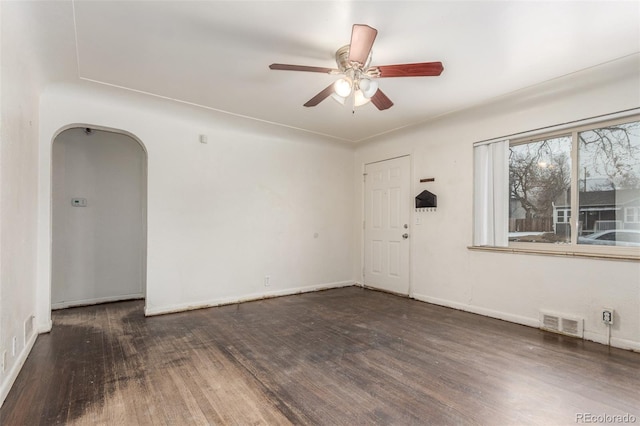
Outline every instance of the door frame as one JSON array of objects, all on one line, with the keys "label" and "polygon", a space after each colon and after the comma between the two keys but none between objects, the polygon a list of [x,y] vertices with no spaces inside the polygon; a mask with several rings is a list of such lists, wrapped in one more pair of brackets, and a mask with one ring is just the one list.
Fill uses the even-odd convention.
[{"label": "door frame", "polygon": [[[414,177],[414,165],[412,153],[405,153],[394,155],[380,159],[369,161],[361,162],[361,212],[360,216],[362,233],[361,238],[360,262],[361,266],[359,273],[361,287],[368,288],[365,283],[365,254],[366,234],[365,230],[366,210],[366,169],[367,165],[374,164],[405,157],[409,157],[409,193],[413,195],[414,191],[413,175]],[[414,285],[413,280],[413,234],[415,223],[414,215],[415,211],[414,204],[410,204],[409,209],[409,225],[410,236],[409,241],[408,285],[408,294],[402,296],[407,296],[413,298]],[[382,289],[375,289],[379,291],[386,291]]]},{"label": "door frame", "polygon": [[124,130],[92,124],[82,123],[76,123],[64,126],[59,129],[53,134],[49,147],[49,169],[50,173],[49,186],[49,197],[48,201],[49,207],[48,230],[49,263],[47,272],[48,292],[47,296],[49,317],[48,320],[50,330],[51,324],[51,320],[52,302],[51,297],[53,281],[53,200],[53,145],[57,137],[66,130],[77,128],[90,128],[96,130],[127,136],[137,143],[143,151],[142,190],[143,197],[142,202],[142,251],[141,255],[142,281],[142,296],[145,302],[145,310],[148,293],[147,277],[148,237],[148,151],[142,140],[132,133]]}]

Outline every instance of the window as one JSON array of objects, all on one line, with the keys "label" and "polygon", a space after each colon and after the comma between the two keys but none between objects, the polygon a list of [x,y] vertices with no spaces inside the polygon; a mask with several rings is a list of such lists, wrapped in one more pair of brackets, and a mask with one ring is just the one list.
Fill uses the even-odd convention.
[{"label": "window", "polygon": [[510,196],[509,227],[509,241],[517,241],[547,243],[570,243],[570,228],[568,221],[570,216],[571,158],[571,136],[564,135],[556,137],[519,144],[512,144],[509,148],[509,192]]},{"label": "window", "polygon": [[569,209],[557,209],[557,214],[554,220],[554,223],[569,223],[570,221],[571,216],[570,211]]},{"label": "window", "polygon": [[[508,244],[480,243],[474,238],[474,245],[522,248],[538,246],[554,251],[594,251],[611,250],[611,246],[637,248],[630,254],[638,256],[640,245],[640,117],[636,117],[581,126],[531,138],[478,144],[474,147],[476,190],[474,202],[475,229],[493,214],[484,213],[477,207],[482,205],[482,186],[488,185],[483,170],[494,168],[489,173],[493,178],[493,187],[502,185],[494,177],[508,182],[507,196],[503,197],[509,219],[493,218],[493,229],[508,229]],[[494,161],[482,167],[482,144],[498,151],[494,156],[500,157],[499,149],[506,150],[507,165]],[[494,169],[505,167],[504,172]],[[493,206],[500,205],[493,199]]]},{"label": "window", "polygon": [[626,207],[625,210],[625,224],[639,223],[640,221],[640,207]]},{"label": "window", "polygon": [[[617,232],[610,232],[612,245],[627,245],[633,243],[636,233],[626,231],[640,229],[635,222],[635,210],[640,201],[640,120],[623,123],[613,123],[582,131],[577,132],[578,144],[578,207],[579,217],[577,218],[579,226],[578,244],[592,244],[599,239],[588,238],[591,234],[611,230]],[[633,212],[630,218],[629,211]]]}]

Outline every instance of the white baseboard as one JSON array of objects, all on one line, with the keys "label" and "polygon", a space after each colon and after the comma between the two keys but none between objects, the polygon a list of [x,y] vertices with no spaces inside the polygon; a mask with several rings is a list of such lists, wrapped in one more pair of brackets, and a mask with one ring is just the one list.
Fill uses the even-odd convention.
[{"label": "white baseboard", "polygon": [[611,339],[611,346],[618,348],[624,349],[631,350],[635,352],[640,352],[640,342],[631,341],[631,340],[613,337]]},{"label": "white baseboard", "polygon": [[53,310],[62,309],[72,307],[82,306],[113,302],[135,299],[140,299],[144,298],[144,294],[138,293],[134,294],[104,297],[98,298],[85,299],[79,300],[58,302],[56,303],[52,303],[51,308]]},{"label": "white baseboard", "polygon": [[145,307],[145,316],[150,316],[166,314],[225,305],[252,301],[270,298],[297,294],[329,289],[352,286],[356,284],[353,280],[313,285],[272,291],[268,291],[261,293],[255,293],[247,295],[215,299],[190,303],[156,307]]},{"label": "white baseboard", "polygon": [[[485,316],[499,319],[535,328],[540,328],[540,320],[506,313],[476,306],[469,305],[444,299],[441,299],[418,294],[412,294],[414,299],[438,305],[478,314]],[[637,342],[612,336],[610,343],[612,347],[640,352],[640,342]],[[608,344],[606,335],[585,330],[584,332],[583,339],[606,345]]]},{"label": "white baseboard", "polygon": [[607,335],[584,330],[584,339],[605,345],[609,345],[613,347],[627,350],[631,350],[636,352],[640,352],[640,342],[637,342],[612,336],[609,343],[607,340]]},{"label": "white baseboard", "polygon": [[436,298],[424,295],[414,293],[413,296],[414,299],[438,305],[478,314],[489,317],[504,320],[510,322],[537,328],[539,327],[539,318],[532,318],[506,313],[477,306],[469,305],[449,300]]},{"label": "white baseboard", "polygon": [[38,324],[37,329],[37,333],[39,334],[43,334],[48,333],[51,331],[52,327],[52,322],[49,318],[49,320],[42,324]]},{"label": "white baseboard", "polygon": [[38,335],[39,334],[34,332],[26,344],[17,356],[15,362],[8,373],[0,388],[0,407],[2,406],[21,370],[28,356],[32,349]]}]

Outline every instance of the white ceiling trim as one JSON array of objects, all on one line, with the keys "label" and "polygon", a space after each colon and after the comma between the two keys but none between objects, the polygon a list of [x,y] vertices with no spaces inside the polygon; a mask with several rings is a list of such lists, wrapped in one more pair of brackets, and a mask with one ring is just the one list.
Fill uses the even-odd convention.
[{"label": "white ceiling trim", "polygon": [[171,101],[186,105],[200,108],[211,111],[258,122],[308,133],[317,135],[344,142],[358,142],[338,137],[333,135],[321,133],[306,129],[288,125],[282,123],[274,122],[232,112],[219,109],[212,107],[191,102],[154,93],[144,91],[132,88],[92,79],[84,77],[80,77],[79,79],[85,81],[124,90],[157,98]]},{"label": "white ceiling trim", "polygon": [[[429,1],[407,2],[364,2],[341,1],[309,2],[194,2],[84,1],[71,0],[61,9],[73,27],[77,79],[249,120],[312,134],[341,142],[360,143],[495,102],[640,52],[640,23],[632,18],[640,13],[640,3],[596,1],[582,4],[547,2],[441,2]],[[347,43],[351,23],[365,23],[378,28],[373,65],[442,60],[445,70],[441,77],[385,78],[383,89],[395,104],[389,111],[377,111],[371,104],[357,109],[355,115],[328,99],[316,107],[306,108],[301,105],[337,77],[320,74],[267,70],[270,62],[333,67],[330,50]],[[53,32],[60,24],[51,20],[35,23]]]}]

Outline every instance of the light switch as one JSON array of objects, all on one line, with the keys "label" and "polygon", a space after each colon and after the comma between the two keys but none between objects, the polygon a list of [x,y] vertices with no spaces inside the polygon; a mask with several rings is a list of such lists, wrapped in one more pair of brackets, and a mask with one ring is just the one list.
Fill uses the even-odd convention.
[{"label": "light switch", "polygon": [[87,200],[84,198],[72,198],[71,201],[72,206],[77,207],[86,207],[87,205]]}]

